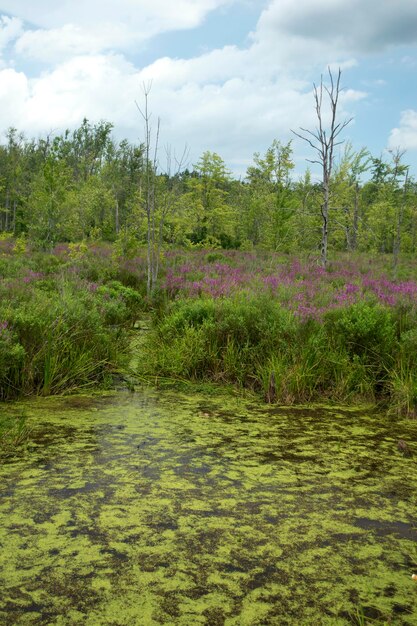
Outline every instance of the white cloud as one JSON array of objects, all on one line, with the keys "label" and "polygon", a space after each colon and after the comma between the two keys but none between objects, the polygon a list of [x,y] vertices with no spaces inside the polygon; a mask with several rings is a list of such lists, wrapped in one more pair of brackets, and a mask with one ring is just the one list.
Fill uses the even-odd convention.
[{"label": "white cloud", "polygon": [[22,128],[22,123],[25,111],[24,107],[28,96],[28,78],[21,72],[16,72],[14,69],[6,69],[0,70],[0,108],[2,120],[2,131],[11,126],[15,126],[19,129]]},{"label": "white cloud", "polygon": [[40,132],[53,128],[59,130],[77,125],[85,116],[93,120],[106,119],[117,124],[125,122],[127,114],[131,119],[134,106],[134,92],[139,90],[136,84],[134,68],[119,55],[90,55],[84,57],[80,56],[62,64],[54,70],[30,81],[24,105],[24,117],[19,126],[29,131],[35,129]]},{"label": "white cloud", "polygon": [[[348,70],[357,65],[361,55],[402,42],[398,30],[404,26],[404,42],[417,38],[417,1],[399,0],[392,4],[376,0],[305,0],[271,0],[262,14],[246,49],[231,45],[189,59],[162,57],[142,69],[127,61],[124,54],[141,46],[145,40],[163,32],[195,27],[201,23],[210,11],[233,2],[242,2],[247,0],[178,0],[174,3],[161,0],[120,0],[117,4],[109,0],[66,0],[52,4],[51,0],[0,0],[0,9],[15,14],[16,18],[4,18],[0,25],[0,48],[3,30],[5,46],[14,41],[20,67],[27,61],[40,60],[47,64],[43,73],[32,77],[11,69],[0,72],[0,105],[3,127],[13,124],[30,135],[76,126],[86,116],[92,121],[106,119],[114,123],[119,134],[136,141],[143,137],[142,124],[134,100],[141,100],[141,85],[148,80],[154,81],[149,101],[155,117],[160,115],[162,120],[161,141],[169,143],[180,151],[185,142],[191,146],[194,162],[205,149],[218,151],[232,166],[248,162],[255,150],[264,150],[275,136],[285,142],[291,138],[290,128],[314,128],[316,123],[311,78],[318,80],[322,71],[325,79],[327,66]],[[340,119],[348,117],[356,102],[368,96],[362,91],[347,89],[340,94]],[[399,129],[392,130],[391,137],[411,131],[406,116],[404,112]],[[31,27],[22,33],[22,19]]]},{"label": "white cloud", "polygon": [[[356,55],[383,50],[390,46],[417,42],[417,3],[413,0],[396,0],[395,4],[376,0],[305,0],[271,0],[261,15],[256,30],[252,34],[253,42],[265,59],[268,51],[274,54],[275,63],[291,66],[331,63],[344,67],[351,66]],[[73,54],[97,53],[109,50],[117,51],[130,49],[160,33],[176,30],[189,29],[199,26],[211,11],[244,0],[178,0],[174,3],[161,0],[121,0],[115,4],[113,0],[65,0],[53,3],[49,0],[0,0],[0,11],[6,11],[31,25],[17,44],[19,54],[46,61],[60,60]]]},{"label": "white cloud", "polygon": [[[253,62],[249,52],[244,53],[232,47],[188,61],[161,60],[152,67],[139,71],[120,55],[90,55],[76,58],[61,64],[52,71],[30,80],[13,70],[8,70],[4,99],[0,99],[0,107],[6,111],[5,119],[30,135],[74,127],[86,117],[93,121],[106,119],[114,123],[119,136],[126,136],[135,142],[144,138],[143,125],[134,101],[143,102],[142,84],[152,77],[153,81],[149,102],[154,118],[161,117],[161,145],[171,144],[178,154],[186,143],[191,147],[191,162],[196,162],[201,153],[207,149],[219,152],[232,168],[242,171],[242,162],[248,164],[255,150],[264,150],[275,136],[284,141],[291,139],[290,128],[315,125],[313,100],[310,87],[306,91],[305,84],[288,77],[265,74],[244,73],[243,68]],[[364,95],[349,89],[341,96],[341,114],[351,103]],[[207,71],[206,81],[202,80],[206,67]]]},{"label": "white cloud", "polygon": [[49,0],[39,0],[35,3],[30,0],[0,0],[0,12],[5,11],[25,21],[30,26],[18,41],[16,49],[19,54],[43,61],[51,61],[75,54],[96,53],[108,50],[125,50],[157,35],[168,31],[195,28],[202,22],[208,13],[235,0],[178,0],[174,3],[161,0],[120,0],[116,3],[112,0],[67,0],[53,3]]},{"label": "white cloud", "polygon": [[[161,142],[170,144],[179,151],[186,142],[192,149],[191,159],[195,161],[206,148],[219,152],[231,166],[250,161],[254,151],[266,148],[275,136],[286,142],[291,138],[290,128],[315,126],[315,113],[310,80],[301,80],[281,62],[286,56],[282,40],[269,38],[262,29],[262,20],[250,46],[244,50],[232,45],[216,49],[191,59],[160,58],[145,68],[139,69],[125,59],[121,53],[101,52],[108,47],[118,49],[118,39],[128,39],[138,18],[137,4],[131,0],[120,0],[120,21],[115,22],[116,28],[107,30],[106,24],[114,3],[103,3],[99,24],[92,28],[88,26],[92,2],[60,2],[48,17],[43,15],[47,1],[40,2],[39,16],[28,2],[13,1],[16,12],[24,19],[37,19],[42,29],[26,31],[15,44],[20,55],[43,60],[55,59],[56,63],[37,77],[27,79],[20,92],[15,88],[16,111],[9,111],[15,125],[29,134],[47,132],[75,126],[86,116],[91,120],[106,119],[114,123],[119,133],[135,141],[143,137],[142,125],[134,100],[141,100],[141,85],[150,80],[154,81],[149,101],[155,117],[159,115],[162,119]],[[223,5],[229,0],[181,0],[174,7],[161,0],[147,0],[142,3],[141,19],[158,22],[158,29],[171,27],[182,28],[197,24],[210,9]],[[362,92],[349,90],[342,93],[340,113],[344,116],[351,103],[365,96]],[[321,53],[316,57],[324,67],[333,58]],[[77,15],[77,24],[62,23],[69,15],[69,5],[72,15]],[[127,25],[126,18],[129,7],[136,15]],[[346,67],[353,66],[354,62],[350,57],[345,59]],[[307,56],[306,66],[317,60]],[[139,38],[143,28],[133,36]],[[16,71],[12,77],[19,83]],[[84,14],[81,5],[87,5]],[[76,11],[80,3],[80,15]]]},{"label": "white cloud", "polygon": [[96,54],[107,49],[117,49],[132,39],[132,33],[122,24],[115,24],[111,26],[103,24],[97,26],[93,31],[71,24],[66,24],[60,28],[29,30],[23,33],[16,42],[15,49],[19,56],[55,64],[77,55]]},{"label": "white cloud", "polygon": [[398,148],[408,150],[413,150],[417,149],[417,111],[410,109],[401,112],[400,123],[398,128],[393,128],[390,134],[388,144],[390,149],[394,149]]},{"label": "white cloud", "polygon": [[16,16],[32,24],[42,28],[56,28],[68,23],[91,27],[98,23],[106,23],[110,24],[116,22],[131,24],[132,28],[139,25],[153,25],[157,28],[157,32],[173,28],[190,28],[200,23],[207,13],[223,5],[230,4],[232,0],[177,0],[171,3],[164,0],[120,0],[116,3],[112,0],[62,0],[55,2],[48,0],[0,0],[0,10]]},{"label": "white cloud", "polygon": [[12,18],[2,15],[0,18],[0,50],[5,48],[8,44],[17,38],[23,31],[23,25],[20,19],[13,17]]}]

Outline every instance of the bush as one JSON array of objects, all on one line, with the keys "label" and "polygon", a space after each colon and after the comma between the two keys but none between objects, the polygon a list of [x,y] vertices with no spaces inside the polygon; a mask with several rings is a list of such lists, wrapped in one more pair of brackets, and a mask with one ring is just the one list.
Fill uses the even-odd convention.
[{"label": "bush", "polygon": [[20,393],[29,394],[34,393],[51,394],[93,385],[109,384],[112,372],[122,366],[126,360],[129,346],[129,330],[138,316],[142,300],[137,292],[116,282],[90,290],[90,285],[72,276],[50,278],[47,291],[43,281],[26,285],[22,292],[19,282],[6,298],[0,300],[0,397],[4,399],[14,397]]},{"label": "bush", "polygon": [[113,325],[134,324],[143,306],[143,299],[137,291],[129,287],[126,287],[118,281],[111,281],[106,285],[100,286],[96,292],[99,297],[106,324]]},{"label": "bush", "polygon": [[232,382],[247,386],[260,387],[256,367],[260,366],[275,352],[286,353],[296,339],[298,323],[294,316],[264,296],[248,298],[241,296],[231,299],[215,299],[208,298],[180,300],[171,304],[162,320],[157,319],[155,329],[147,341],[147,357],[142,367],[142,373],[152,373],[153,375],[201,379],[205,378]]},{"label": "bush", "polygon": [[4,321],[0,323],[0,399],[4,399],[13,394],[13,390],[20,387],[20,374],[25,357],[25,352],[24,347],[20,344],[16,335],[9,327],[8,322]]},{"label": "bush", "polygon": [[329,333],[342,351],[346,350],[351,358],[358,357],[370,366],[379,369],[391,361],[393,348],[395,342],[396,328],[391,311],[379,305],[365,302],[360,302],[345,308],[328,313],[325,320]]},{"label": "bush", "polygon": [[417,362],[417,333],[414,329],[404,333],[398,342],[398,325],[390,310],[380,305],[364,302],[328,311],[322,321],[312,318],[302,319],[264,295],[240,296],[220,299],[206,298],[177,300],[169,304],[163,317],[156,317],[154,330],[148,336],[141,368],[142,374],[172,378],[229,382],[259,391],[269,401],[294,402],[328,398],[343,400],[362,398],[368,400],[402,394],[402,404],[406,393],[409,406],[414,402],[415,387],[409,374],[399,377],[394,390],[393,373],[397,363],[409,363],[408,372]]}]

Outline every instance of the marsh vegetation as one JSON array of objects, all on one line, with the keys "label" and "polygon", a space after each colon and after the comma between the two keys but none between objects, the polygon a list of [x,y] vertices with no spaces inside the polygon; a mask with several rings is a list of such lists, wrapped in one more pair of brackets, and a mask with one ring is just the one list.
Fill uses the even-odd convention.
[{"label": "marsh vegetation", "polygon": [[276,624],[416,624],[417,610],[412,572],[416,565],[415,454],[417,399],[417,186],[399,151],[385,161],[348,145],[337,161],[326,162],[326,183],[314,183],[309,170],[295,182],[292,144],[275,140],[263,156],[257,152],[244,180],[233,179],[220,156],[206,151],[192,169],[162,170],[151,145],[152,131],[147,123],[145,144],[114,141],[111,124],[84,121],[80,128],[55,137],[30,141],[11,128],[0,150],[0,473],[0,541],[6,550],[1,573],[0,615],[4,623],[35,626],[193,624],[250,626]]}]

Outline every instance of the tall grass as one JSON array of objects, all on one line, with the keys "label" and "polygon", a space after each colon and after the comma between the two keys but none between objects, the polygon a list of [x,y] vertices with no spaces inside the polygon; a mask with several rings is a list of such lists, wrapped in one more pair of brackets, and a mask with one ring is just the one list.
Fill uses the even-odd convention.
[{"label": "tall grass", "polygon": [[356,302],[342,308],[329,310],[321,319],[300,317],[277,301],[263,294],[236,294],[229,298],[211,298],[207,297],[182,299],[172,302],[162,318],[158,317],[146,343],[140,369],[142,375],[177,379],[207,380],[232,383],[240,387],[247,387],[259,393],[266,399],[284,403],[328,399],[343,401],[357,400],[384,401],[401,410],[411,412],[415,410],[417,398],[417,344],[413,330],[401,330],[400,317],[390,308],[377,303]]},{"label": "tall grass", "polygon": [[0,268],[4,276],[0,283],[0,399],[8,399],[23,394],[56,394],[97,385],[110,385],[112,374],[126,363],[128,355],[130,329],[143,308],[143,298],[139,292],[115,279],[117,267],[111,259],[92,259],[90,268],[99,282],[93,282],[86,277],[88,260],[65,258],[56,255],[37,254],[24,258],[12,256],[0,258]]},{"label": "tall grass", "polygon": [[30,435],[31,430],[27,423],[27,418],[24,412],[20,412],[19,414],[10,414],[2,412],[0,416],[0,458],[13,455],[17,447],[24,445],[27,441]]}]

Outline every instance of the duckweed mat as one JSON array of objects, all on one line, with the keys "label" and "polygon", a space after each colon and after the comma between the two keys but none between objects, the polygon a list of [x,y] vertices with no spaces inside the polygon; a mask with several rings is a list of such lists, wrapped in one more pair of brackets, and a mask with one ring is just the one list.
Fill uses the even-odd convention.
[{"label": "duckweed mat", "polygon": [[[146,390],[134,394],[122,393],[101,397],[50,398],[23,404],[31,429],[31,441],[11,457],[4,458],[0,469],[0,623],[5,625],[108,626],[197,625],[224,626],[383,624],[417,625],[417,584],[410,576],[417,568],[417,522],[416,421],[392,419],[369,410],[317,407],[277,408],[233,398],[194,396]],[[408,444],[407,454],[397,445],[400,438]]]}]

